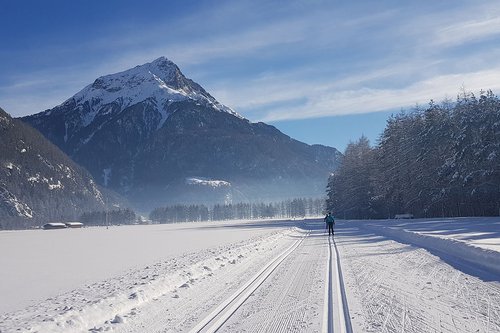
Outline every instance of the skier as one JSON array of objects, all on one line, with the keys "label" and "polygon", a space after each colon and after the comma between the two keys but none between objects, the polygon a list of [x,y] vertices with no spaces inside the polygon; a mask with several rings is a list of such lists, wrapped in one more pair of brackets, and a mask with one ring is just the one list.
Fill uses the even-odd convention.
[{"label": "skier", "polygon": [[331,231],[331,233],[332,237],[334,234],[333,226],[335,223],[334,217],[331,214],[331,212],[327,212],[329,213],[325,216],[324,221],[326,224],[328,228],[328,232],[329,236]]}]

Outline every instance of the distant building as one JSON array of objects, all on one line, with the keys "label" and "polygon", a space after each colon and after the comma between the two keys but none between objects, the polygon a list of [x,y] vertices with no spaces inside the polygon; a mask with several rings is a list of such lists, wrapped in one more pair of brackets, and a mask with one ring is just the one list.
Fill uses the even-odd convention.
[{"label": "distant building", "polygon": [[81,228],[83,227],[83,223],[79,222],[66,222],[65,224],[67,228]]},{"label": "distant building", "polygon": [[414,215],[409,213],[404,213],[406,214],[397,214],[395,215],[395,219],[413,219],[414,217]]},{"label": "distant building", "polygon": [[44,224],[42,228],[45,230],[58,229],[63,229],[67,228],[66,224],[65,223],[51,222],[53,223],[48,223]]}]

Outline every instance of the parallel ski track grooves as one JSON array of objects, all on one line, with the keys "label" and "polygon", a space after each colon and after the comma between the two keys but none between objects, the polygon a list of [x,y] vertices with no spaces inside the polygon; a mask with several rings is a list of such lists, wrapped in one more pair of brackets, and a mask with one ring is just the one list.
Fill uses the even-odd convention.
[{"label": "parallel ski track grooves", "polygon": [[[329,254],[328,259],[327,282],[328,284],[325,289],[325,307],[322,332],[331,333],[336,332],[347,333],[353,333],[352,328],[347,300],[343,278],[339,253],[337,247],[335,240],[332,241],[328,235]],[[334,261],[332,248],[332,242],[335,252],[335,264],[332,262]],[[334,315],[334,311],[337,311],[337,316]],[[334,292],[336,295],[336,299],[334,299]],[[335,319],[340,322],[335,323]]]},{"label": "parallel ski track grooves", "polygon": [[284,251],[272,260],[253,277],[222,303],[211,313],[201,321],[193,328],[189,331],[190,333],[207,332],[217,332],[227,321],[241,306],[262,284],[272,273],[303,241],[310,234],[308,233],[300,239],[296,241]]},{"label": "parallel ski track grooves", "polygon": [[325,288],[324,305],[323,321],[322,330],[323,333],[333,333],[333,297],[332,284],[333,286],[332,252],[330,236],[328,236],[328,261],[325,280],[326,284]]},{"label": "parallel ski track grooves", "polygon": [[337,262],[337,269],[339,286],[342,302],[344,318],[345,326],[345,332],[350,333],[352,333],[352,326],[351,321],[345,289],[344,281],[342,271],[340,257],[336,242],[333,239],[333,242],[336,254]]}]

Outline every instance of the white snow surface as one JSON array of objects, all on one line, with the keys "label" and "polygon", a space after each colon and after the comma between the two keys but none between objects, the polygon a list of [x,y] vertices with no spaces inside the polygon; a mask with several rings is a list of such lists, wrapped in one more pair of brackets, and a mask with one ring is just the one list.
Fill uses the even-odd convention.
[{"label": "white snow surface", "polygon": [[245,223],[225,223],[206,222],[200,223],[128,226],[94,227],[80,229],[9,231],[0,231],[0,253],[9,255],[0,255],[0,293],[1,297],[0,312],[16,310],[73,289],[87,283],[91,283],[107,279],[131,269],[144,267],[167,258],[174,258],[190,252],[240,241],[281,229],[271,224],[264,228],[245,227]]},{"label": "white snow surface", "polygon": [[[338,241],[343,261],[344,276],[354,332],[500,332],[500,273],[496,267],[486,264],[490,260],[499,263],[500,255],[497,246],[500,242],[500,217],[489,218],[434,219],[371,221],[341,221],[341,236]],[[478,255],[483,251],[488,257]],[[470,261],[471,256],[478,261]]]},{"label": "white snow surface", "polygon": [[191,185],[199,185],[217,188],[220,187],[230,187],[232,183],[222,180],[217,180],[201,177],[188,177],[190,178],[186,178],[186,184]]},{"label": "white snow surface", "polygon": [[398,221],[391,221],[379,223],[370,223],[365,225],[366,228],[380,234],[397,240],[406,243],[415,245],[432,251],[436,251],[446,255],[450,253],[459,258],[461,262],[466,262],[472,265],[485,268],[490,271],[494,272],[500,276],[500,244],[499,240],[500,222],[498,219],[488,219],[483,218],[472,223],[470,219],[413,220],[412,222],[408,222],[402,223]]},{"label": "white snow surface", "polygon": [[[116,332],[188,332],[234,294],[265,266],[287,251],[291,251],[248,296],[220,328],[221,332],[250,331],[281,332],[324,332],[325,317],[329,312],[327,301],[329,246],[322,219],[301,221],[240,221],[77,229],[0,232],[0,251],[4,254],[0,258],[0,332],[94,332],[112,330]],[[335,245],[338,251],[353,332],[500,332],[500,273],[492,263],[500,261],[500,218],[462,218],[458,219],[437,219],[365,221],[337,221],[335,228]]]}]

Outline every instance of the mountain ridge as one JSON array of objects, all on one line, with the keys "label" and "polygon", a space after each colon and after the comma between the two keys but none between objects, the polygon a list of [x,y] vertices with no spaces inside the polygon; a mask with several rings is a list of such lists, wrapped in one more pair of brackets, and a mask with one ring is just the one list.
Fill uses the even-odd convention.
[{"label": "mountain ridge", "polygon": [[100,189],[86,170],[74,162],[57,147],[48,141],[40,132],[19,120],[13,118],[0,107],[0,221],[4,228],[18,228],[22,226],[31,226],[52,220],[59,221],[77,219],[82,212],[94,210],[105,210],[107,200],[111,202],[110,197]]},{"label": "mountain ridge", "polygon": [[[183,192],[193,193],[192,189],[187,189],[186,179],[190,177],[200,177],[225,181],[232,184],[229,194],[227,188],[212,191],[221,193],[212,196],[211,200],[227,200],[228,195],[240,193],[239,199],[256,200],[262,191],[274,191],[266,183],[279,187],[284,186],[281,191],[284,196],[319,196],[324,194],[324,189],[329,173],[333,171],[341,160],[341,154],[334,148],[316,145],[311,146],[293,139],[268,124],[251,122],[215,99],[198,84],[184,76],[177,66],[165,57],[161,57],[151,62],[119,73],[102,76],[60,105],[40,113],[22,118],[41,132],[76,161],[88,169],[97,181],[130,198],[142,193],[154,192],[168,202],[181,200]],[[194,194],[186,201],[199,201]],[[262,184],[253,189],[252,183]],[[309,191],[308,185],[315,190]]]}]

